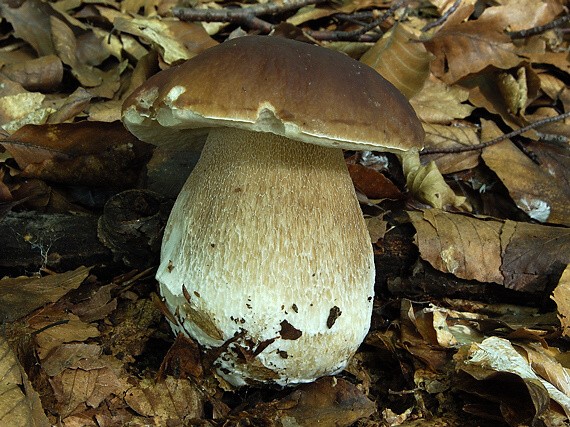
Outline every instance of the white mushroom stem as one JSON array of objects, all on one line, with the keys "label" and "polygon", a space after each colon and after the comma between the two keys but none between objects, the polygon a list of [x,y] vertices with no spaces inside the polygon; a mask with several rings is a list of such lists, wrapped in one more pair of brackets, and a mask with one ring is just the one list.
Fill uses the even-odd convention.
[{"label": "white mushroom stem", "polygon": [[322,375],[333,374],[343,369],[368,332],[371,314],[375,273],[370,240],[341,149],[323,147],[290,140],[273,134],[247,131],[230,128],[216,128],[211,131],[198,164],[188,179],[175,204],[164,235],[160,266],[157,275],[166,304],[178,320],[175,331],[189,334],[206,347],[217,347],[234,338],[227,350],[218,360],[219,371],[231,384],[242,385],[249,379],[285,384],[311,381]]}]

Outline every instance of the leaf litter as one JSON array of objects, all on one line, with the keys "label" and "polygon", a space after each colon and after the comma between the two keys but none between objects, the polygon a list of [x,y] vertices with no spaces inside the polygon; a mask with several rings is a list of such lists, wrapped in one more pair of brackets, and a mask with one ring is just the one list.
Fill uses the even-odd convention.
[{"label": "leaf litter", "polygon": [[[6,269],[0,282],[0,312],[6,328],[2,339],[0,421],[13,425],[109,426],[124,425],[354,425],[361,426],[430,425],[565,425],[570,414],[569,301],[568,281],[569,118],[547,123],[516,134],[517,129],[570,111],[567,20],[556,26],[548,26],[568,13],[562,0],[506,0],[490,4],[462,1],[322,3],[264,13],[265,3],[242,6],[262,10],[256,21],[243,14],[236,25],[224,3],[199,3],[194,14],[222,11],[219,22],[187,22],[179,18],[173,2],[56,2],[28,0],[0,4],[4,48],[0,54],[0,146],[0,217],[32,209],[69,215],[100,214],[103,206],[70,196],[79,192],[104,200],[126,188],[144,188],[147,172],[152,188],[174,197],[199,154],[204,135],[198,135],[193,147],[169,147],[161,152],[130,138],[118,123],[122,100],[149,76],[193,56],[239,32],[258,33],[284,20],[278,31],[354,55],[383,74],[410,99],[426,131],[425,149],[418,155],[398,159],[378,153],[347,154],[347,161],[369,226],[377,262],[378,276],[373,323],[365,343],[342,374],[290,389],[231,390],[211,369],[210,356],[185,337],[171,338],[150,271],[133,272],[108,260],[92,266],[59,271],[49,246],[42,247],[42,262],[28,278]],[[435,281],[430,293],[406,292],[405,282],[421,272]],[[482,144],[513,131],[515,136],[484,148]],[[479,300],[469,299],[469,289],[485,286]],[[397,295],[391,291],[398,282],[402,288]],[[377,24],[360,32],[367,21]]]}]

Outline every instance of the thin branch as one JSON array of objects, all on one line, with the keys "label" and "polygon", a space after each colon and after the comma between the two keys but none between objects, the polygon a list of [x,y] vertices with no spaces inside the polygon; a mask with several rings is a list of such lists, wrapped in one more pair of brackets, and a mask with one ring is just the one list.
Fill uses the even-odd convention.
[{"label": "thin branch", "polygon": [[315,40],[322,41],[341,41],[364,42],[376,42],[381,36],[381,34],[355,34],[355,32],[339,31],[313,30],[303,30],[307,35]]},{"label": "thin branch", "polygon": [[544,25],[539,26],[517,31],[508,31],[505,33],[513,39],[517,39],[524,38],[540,34],[548,30],[559,27],[566,23],[570,21],[570,14],[567,14],[548,23]]},{"label": "thin branch", "polygon": [[[267,34],[276,26],[260,18],[258,16],[276,14],[297,9],[308,5],[321,3],[325,0],[291,0],[282,4],[272,2],[241,8],[207,9],[201,9],[178,7],[173,8],[172,13],[181,20],[186,21],[219,22],[232,22]],[[354,31],[315,31],[307,30],[306,34],[316,40],[325,41],[347,41],[376,42],[382,34],[365,34],[376,28],[395,13],[397,9],[406,4],[408,0],[399,0],[394,2],[386,12],[371,22]],[[348,15],[342,14],[341,16],[346,19]]]},{"label": "thin branch", "polygon": [[272,30],[273,25],[257,17],[259,16],[276,14],[298,9],[305,6],[324,2],[324,0],[291,0],[281,4],[272,2],[241,8],[207,9],[201,9],[178,7],[172,9],[173,15],[181,20],[186,21],[221,22],[232,22],[247,26],[248,28],[257,29],[267,33]]},{"label": "thin branch", "polygon": [[427,24],[420,30],[423,32],[427,31],[435,27],[443,24],[449,17],[459,6],[460,5],[462,0],[456,0],[452,6],[439,18],[435,21]]},{"label": "thin branch", "polygon": [[490,146],[519,135],[544,125],[560,121],[570,117],[570,111],[556,116],[547,118],[537,121],[506,134],[500,136],[489,141],[483,142],[482,143],[470,146],[466,146],[451,148],[443,148],[423,149],[420,153],[420,155],[435,154],[453,154],[483,149]]},{"label": "thin branch", "polygon": [[395,13],[398,9],[406,4],[408,0],[398,0],[392,4],[388,10],[379,17],[367,24],[356,30],[350,31],[318,31],[306,30],[305,33],[314,39],[321,41],[348,41],[375,42],[381,37],[381,34],[365,34],[375,29]]}]

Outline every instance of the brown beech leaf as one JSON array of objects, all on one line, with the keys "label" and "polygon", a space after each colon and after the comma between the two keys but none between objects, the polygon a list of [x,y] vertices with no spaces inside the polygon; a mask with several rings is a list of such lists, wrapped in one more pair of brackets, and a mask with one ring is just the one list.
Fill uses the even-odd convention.
[{"label": "brown beech leaf", "polygon": [[543,384],[547,389],[551,398],[557,402],[561,406],[564,411],[566,416],[570,418],[570,369],[562,365],[558,359],[561,354],[560,350],[554,347],[543,346],[538,343],[529,342],[525,343],[518,343],[517,347],[519,351],[523,351],[525,356],[533,370],[543,379]]},{"label": "brown beech leaf", "polygon": [[53,308],[49,306],[33,314],[28,320],[28,324],[36,332],[37,348],[38,357],[43,360],[55,349],[63,344],[75,342],[82,342],[91,338],[98,337],[100,334],[95,324],[88,324],[82,321],[76,316],[70,313],[65,313],[61,310]]},{"label": "brown beech leaf", "polygon": [[39,395],[33,388],[26,374],[15,355],[10,348],[4,337],[0,337],[0,378],[3,378],[0,382],[0,419],[3,426],[18,426],[47,427],[51,425],[43,410]]},{"label": "brown beech leaf", "polygon": [[[458,386],[466,391],[487,399],[500,405],[501,409],[500,413],[510,425],[533,425],[537,419],[549,411],[551,399],[562,405],[565,411],[569,409],[567,397],[550,383],[537,374],[527,359],[517,351],[509,341],[503,338],[495,337],[489,337],[479,343],[464,346],[454,357],[457,369],[472,377],[472,381],[466,381]],[[501,388],[495,386],[498,379]]]},{"label": "brown beech leaf", "polygon": [[560,14],[563,10],[562,2],[556,1],[548,1],[548,2],[533,0],[506,0],[497,6],[486,8],[482,16],[486,22],[495,22],[500,24],[510,31],[514,31],[526,29],[543,25],[550,22]]},{"label": "brown beech leaf", "polygon": [[383,238],[387,231],[388,221],[383,220],[381,216],[376,216],[372,217],[364,218],[370,235],[371,241],[374,244],[378,242],[379,240]]},{"label": "brown beech leaf", "polygon": [[433,343],[437,343],[437,337],[432,325],[421,324],[423,319],[418,322],[416,318],[417,307],[415,307],[413,302],[407,299],[402,299],[400,307],[400,319],[401,325],[399,342],[410,354],[419,359],[432,371],[441,371],[449,362],[449,356],[445,348],[441,348]]},{"label": "brown beech leaf", "polygon": [[414,151],[409,151],[402,155],[400,159],[406,179],[406,183],[408,188],[414,197],[419,201],[427,204],[435,208],[442,208],[447,206],[462,207],[468,211],[469,207],[465,205],[466,198],[462,196],[457,196],[445,181],[441,173],[433,161],[424,166],[420,162],[418,153]]},{"label": "brown beech leaf", "polygon": [[424,122],[438,124],[449,124],[458,119],[462,119],[468,117],[474,109],[474,107],[466,103],[469,96],[469,91],[458,86],[450,86],[446,84],[432,75],[429,76],[420,92],[415,95],[410,101],[419,118]]},{"label": "brown beech leaf", "polygon": [[203,380],[203,367],[201,361],[201,352],[197,343],[190,338],[182,334],[178,334],[173,344],[164,358],[156,378],[165,379],[169,373],[172,374],[176,373],[177,377],[182,378],[186,378],[193,377],[194,379]]},{"label": "brown beech leaf", "polygon": [[120,392],[125,389],[122,382],[111,368],[106,366],[93,368],[82,366],[81,368],[71,369],[66,369],[49,380],[54,392],[57,403],[56,407],[61,417],[64,418],[69,415],[81,405],[96,408],[109,396]]},{"label": "brown beech leaf", "polygon": [[[449,24],[455,24],[461,22],[465,20],[472,14],[476,0],[464,0],[455,5],[455,10],[451,12],[451,14],[446,20],[444,25]],[[429,0],[429,3],[437,7],[439,14],[442,15],[447,12],[454,6],[456,0]]]},{"label": "brown beech leaf", "polygon": [[0,97],[12,96],[17,94],[28,93],[22,86],[22,85],[8,78],[1,73],[0,74]]},{"label": "brown beech leaf", "polygon": [[33,91],[54,91],[62,81],[63,75],[63,65],[60,59],[55,55],[47,55],[40,58],[6,64],[1,68],[1,72],[12,80],[21,84],[26,90]]},{"label": "brown beech leaf", "polygon": [[93,96],[92,94],[88,92],[82,87],[78,87],[75,91],[68,96],[52,103],[52,105],[57,110],[49,116],[48,123],[53,124],[66,122],[80,114],[88,107]]},{"label": "brown beech leaf", "polygon": [[356,189],[371,199],[382,199],[386,198],[391,199],[400,199],[404,197],[403,195],[394,183],[381,173],[371,168],[358,164],[347,164],[348,169]]},{"label": "brown beech leaf", "polygon": [[202,398],[201,394],[191,381],[184,379],[176,379],[169,376],[163,381],[157,382],[147,379],[141,381],[138,385],[127,390],[125,397],[125,401],[135,412],[146,417],[151,417],[159,425],[185,425],[188,420],[201,417],[202,413]]},{"label": "brown beech leaf", "polygon": [[504,31],[532,27],[550,22],[563,10],[561,5],[557,2],[542,2],[534,0],[510,0],[501,5],[486,8],[478,19],[459,23],[449,23],[434,34],[433,38],[425,43],[427,48],[437,56],[432,68],[432,72],[447,83],[453,83],[470,74],[474,74],[491,65],[500,69],[508,69],[516,66],[522,62],[523,56],[540,54],[546,50],[533,40],[526,45],[515,46]]},{"label": "brown beech leaf", "polygon": [[[88,274],[90,269],[85,267],[81,267],[75,270],[63,273],[51,275],[40,278],[7,278],[0,280],[0,318],[4,321],[12,322],[49,303],[57,301],[64,295],[71,290],[79,287]],[[31,245],[35,236],[22,236],[22,239],[30,239]]]},{"label": "brown beech leaf", "polygon": [[320,426],[325,427],[337,427],[350,426],[359,419],[370,416],[376,409],[375,404],[370,400],[355,386],[344,379],[332,377],[323,377],[313,383],[299,386],[287,396],[282,399],[267,403],[258,404],[254,410],[239,414],[236,421],[246,423],[250,421],[280,425],[294,425],[304,427]]},{"label": "brown beech leaf", "polygon": [[8,140],[0,142],[12,155],[22,170],[22,175],[29,178],[38,178],[63,183],[124,188],[132,185],[137,181],[141,168],[149,158],[152,150],[150,145],[140,141],[126,131],[120,122],[85,122],[67,123],[39,126],[25,126],[17,132]]},{"label": "brown beech leaf", "polygon": [[18,129],[27,124],[44,124],[48,118],[50,114],[54,111],[51,107],[43,105],[45,95],[38,92],[23,92],[14,95],[4,96],[0,98],[0,125],[2,129],[10,133],[14,132]]},{"label": "brown beech leaf", "polygon": [[79,81],[83,86],[90,87],[99,86],[103,81],[102,71],[88,64],[81,62],[77,55],[78,49],[78,42],[72,28],[67,23],[53,16],[50,18],[51,32],[51,37],[54,41],[54,48],[63,63],[71,67],[72,73]]},{"label": "brown beech leaf", "polygon": [[[466,124],[460,124],[448,126],[435,124],[424,123],[425,138],[424,143],[426,148],[456,148],[473,146],[480,143],[479,137],[475,128]],[[479,151],[473,150],[461,153],[445,154],[434,154],[422,156],[422,161],[427,162],[434,161],[437,167],[442,174],[448,174],[476,167],[479,163]]]},{"label": "brown beech leaf", "polygon": [[502,69],[506,69],[514,67],[521,63],[522,59],[517,54],[516,49],[511,40],[501,29],[474,20],[452,26],[448,26],[435,34],[431,40],[425,42],[426,47],[437,57],[432,66],[432,72],[446,83],[451,84],[470,74],[476,73],[491,65]]},{"label": "brown beech leaf", "polygon": [[[483,149],[482,157],[486,165],[496,174],[506,187],[517,206],[531,218],[538,221],[559,224],[570,225],[570,212],[567,208],[570,204],[570,188],[567,184],[570,167],[570,159],[566,151],[562,151],[558,157],[549,159],[550,165],[536,164],[510,141],[505,141]],[[487,141],[502,134],[493,122],[482,120],[482,140]],[[542,150],[539,144],[535,147],[537,155]]]},{"label": "brown beech leaf", "polygon": [[409,213],[417,232],[415,242],[419,249],[422,259],[426,260],[435,268],[441,271],[453,274],[464,279],[488,282],[503,283],[503,278],[500,270],[501,264],[501,255],[500,236],[502,223],[497,221],[486,221],[461,215],[450,214],[434,209],[430,209],[422,213],[413,211]]},{"label": "brown beech leaf", "polygon": [[525,223],[519,223],[511,221],[506,221],[501,234],[501,245],[503,249],[501,271],[504,278],[504,286],[511,289],[529,292],[543,292],[552,283],[558,280],[564,267],[570,263],[570,229]]},{"label": "brown beech leaf", "polygon": [[14,2],[19,7],[12,7],[12,2],[0,2],[0,9],[2,17],[12,24],[16,36],[30,44],[39,56],[54,55],[55,51],[50,32],[50,16],[60,16],[60,14],[54,10],[50,3],[39,0],[28,0],[23,2]]},{"label": "brown beech leaf", "polygon": [[101,346],[97,344],[75,343],[69,343],[67,344],[63,344],[57,347],[51,352],[47,356],[41,363],[43,370],[51,377],[58,375],[66,369],[72,367],[76,368],[80,365],[77,364],[81,361],[97,359],[102,355],[102,350]]},{"label": "brown beech leaf", "polygon": [[209,36],[201,25],[194,23],[190,23],[174,20],[159,20],[151,18],[136,18],[132,19],[118,18],[114,22],[115,28],[120,31],[137,36],[155,45],[165,62],[169,65],[178,62],[191,58],[204,50],[217,44],[217,42]]},{"label": "brown beech leaf", "polygon": [[429,68],[432,57],[426,50],[424,46],[413,39],[412,32],[401,24],[393,27],[361,57],[360,61],[370,66],[395,86],[409,99],[420,91],[429,74]]},{"label": "brown beech leaf", "polygon": [[437,269],[464,279],[498,283],[508,288],[526,292],[542,292],[552,280],[557,280],[561,273],[560,266],[570,263],[570,231],[562,228],[510,221],[501,221],[488,218],[476,218],[430,209],[422,213],[416,212],[409,212],[413,224],[417,231],[416,243],[420,251],[421,257]]},{"label": "brown beech leaf", "polygon": [[557,306],[558,317],[560,321],[562,329],[562,335],[566,337],[570,337],[570,266],[567,265],[559,281],[557,286],[554,290],[551,297],[555,302]]}]

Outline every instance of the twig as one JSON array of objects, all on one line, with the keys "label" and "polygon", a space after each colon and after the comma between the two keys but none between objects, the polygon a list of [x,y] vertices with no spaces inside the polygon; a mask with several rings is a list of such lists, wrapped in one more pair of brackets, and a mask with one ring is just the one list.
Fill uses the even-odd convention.
[{"label": "twig", "polygon": [[[173,15],[184,21],[221,22],[230,22],[239,24],[251,29],[259,30],[264,33],[268,33],[276,26],[258,17],[258,16],[277,14],[296,9],[309,5],[321,3],[325,0],[290,0],[282,4],[271,2],[243,8],[203,9],[176,7],[172,9]],[[365,34],[377,27],[394,14],[396,10],[403,6],[409,0],[399,0],[394,2],[386,12],[371,22],[354,31],[306,31],[307,35],[317,40],[336,41],[351,41],[374,42],[380,38],[381,34]],[[339,14],[340,19],[347,19],[351,15]],[[374,16],[372,13],[366,16]]]},{"label": "twig", "polygon": [[305,30],[304,32],[310,37],[315,40],[322,41],[341,41],[364,42],[376,42],[381,36],[381,34],[355,34],[354,32],[338,31],[314,30]]},{"label": "twig", "polygon": [[39,329],[32,332],[31,335],[37,336],[38,335],[46,330],[56,326],[63,325],[69,323],[69,319],[62,319],[49,324]]},{"label": "twig", "polygon": [[421,29],[422,33],[429,30],[444,23],[454,11],[458,8],[461,3],[462,0],[456,0],[452,6],[446,11],[445,11],[443,15],[435,21],[427,24],[422,28]]},{"label": "twig", "polygon": [[306,30],[307,35],[319,41],[349,41],[372,42],[377,41],[381,36],[380,34],[368,35],[366,33],[377,28],[381,24],[395,13],[397,9],[398,9],[406,4],[408,0],[398,0],[392,4],[388,10],[379,17],[375,19],[361,28],[351,31],[316,31]]},{"label": "twig", "polygon": [[567,14],[544,25],[539,26],[517,31],[508,31],[505,33],[513,39],[517,39],[524,38],[540,34],[546,31],[560,26],[569,21],[570,21],[570,14]]},{"label": "twig", "polygon": [[173,15],[184,21],[226,22],[231,22],[246,25],[248,28],[257,29],[267,33],[271,31],[273,25],[259,18],[257,16],[276,14],[300,8],[308,5],[321,3],[325,0],[291,0],[281,4],[272,2],[243,8],[205,9],[201,9],[178,7],[172,9]]},{"label": "twig", "polygon": [[420,155],[435,154],[452,154],[478,150],[485,148],[510,138],[514,137],[541,126],[563,120],[570,117],[570,111],[556,116],[547,118],[537,121],[506,134],[500,136],[489,141],[474,145],[451,148],[443,148],[423,149],[420,153]]}]

